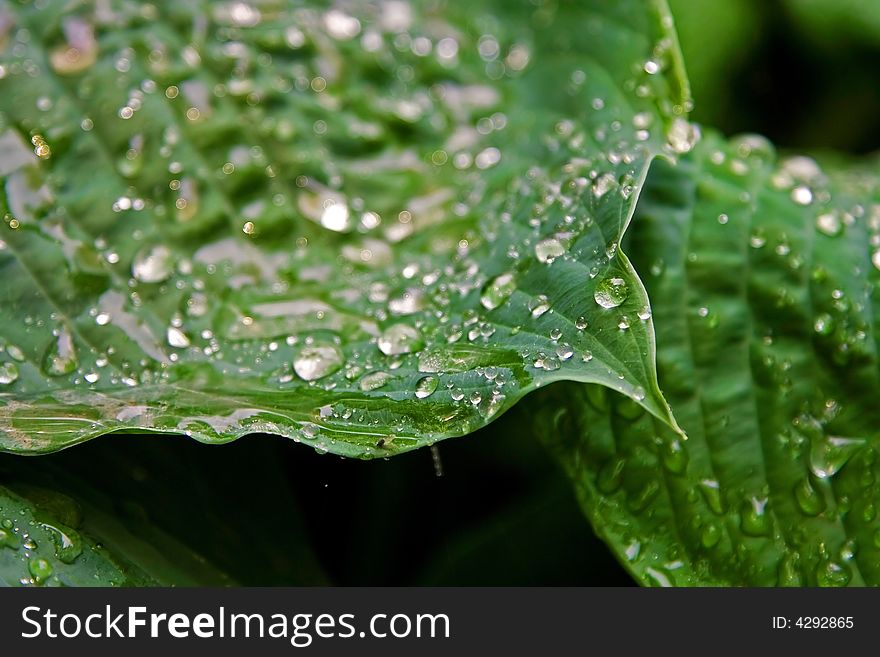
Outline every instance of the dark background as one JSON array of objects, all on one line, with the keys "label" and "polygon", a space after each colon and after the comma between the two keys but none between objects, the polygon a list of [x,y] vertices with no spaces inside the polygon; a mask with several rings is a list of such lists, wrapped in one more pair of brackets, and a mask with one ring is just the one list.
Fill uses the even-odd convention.
[{"label": "dark background", "polygon": [[[319,455],[307,448],[271,436],[255,436],[218,448],[175,437],[106,436],[71,450],[35,460],[18,458],[21,471],[39,467],[89,479],[107,495],[108,503],[134,520],[145,517],[224,569],[242,584],[443,585],[629,585],[633,582],[591,530],[565,478],[536,440],[522,430],[521,405],[485,430],[438,445],[443,475],[437,477],[431,451],[421,450],[386,461],[360,462]],[[880,2],[861,0],[671,0],[697,103],[692,118],[729,134],[756,131],[784,148],[868,153],[880,147]]]}]

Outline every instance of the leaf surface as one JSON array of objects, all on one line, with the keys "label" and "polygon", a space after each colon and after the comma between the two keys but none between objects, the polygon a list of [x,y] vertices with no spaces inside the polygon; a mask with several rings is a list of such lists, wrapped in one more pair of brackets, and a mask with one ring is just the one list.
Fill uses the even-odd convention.
[{"label": "leaf surface", "polygon": [[651,158],[689,150],[694,130],[682,117],[690,102],[670,17],[663,1],[591,1],[550,7],[510,4],[383,3],[361,7],[356,14],[299,3],[115,2],[104,4],[4,4],[0,9],[0,217],[0,308],[0,450],[47,453],[119,429],[182,433],[206,442],[224,442],[255,431],[284,435],[339,454],[364,457],[391,454],[476,430],[540,384],[566,379],[599,383],[621,390],[663,421],[675,425],[656,383],[650,310],[642,285],[619,246]]}]

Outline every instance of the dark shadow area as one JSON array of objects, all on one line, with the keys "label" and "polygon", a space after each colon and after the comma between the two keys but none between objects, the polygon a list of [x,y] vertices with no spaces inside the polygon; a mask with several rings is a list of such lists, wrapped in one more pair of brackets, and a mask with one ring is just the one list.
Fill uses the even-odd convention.
[{"label": "dark shadow area", "polygon": [[92,473],[101,472],[100,494],[133,529],[146,520],[170,534],[246,585],[336,584],[345,585],[630,585],[633,581],[594,534],[578,506],[568,482],[537,441],[522,431],[513,412],[493,425],[466,438],[445,441],[437,447],[443,474],[439,477],[430,450],[420,450],[389,459],[366,462],[319,454],[305,446],[272,436],[253,436],[222,446],[203,445],[183,437],[112,435],[39,459],[3,456],[2,469],[25,479],[40,480],[74,496],[88,496]]}]

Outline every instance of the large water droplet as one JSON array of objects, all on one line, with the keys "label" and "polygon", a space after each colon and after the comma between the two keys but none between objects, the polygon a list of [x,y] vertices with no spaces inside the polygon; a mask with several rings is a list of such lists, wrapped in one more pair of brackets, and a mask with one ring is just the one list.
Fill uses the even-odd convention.
[{"label": "large water droplet", "polygon": [[132,266],[132,276],[139,281],[146,283],[159,283],[169,278],[173,270],[172,254],[170,249],[162,244],[151,247],[147,247],[138,252],[134,259]]},{"label": "large water droplet", "polygon": [[865,440],[825,435],[823,431],[812,433],[810,444],[810,468],[814,475],[822,479],[833,476],[843,467],[853,454],[865,445]]},{"label": "large water droplet", "polygon": [[19,371],[17,365],[11,362],[6,362],[1,364],[0,365],[0,385],[10,385],[18,379],[19,375]]},{"label": "large water droplet", "polygon": [[688,454],[684,447],[682,441],[676,439],[664,441],[661,446],[661,456],[664,467],[673,474],[682,474],[686,471],[688,462]]},{"label": "large water droplet", "polygon": [[543,263],[552,263],[558,257],[565,253],[565,248],[560,240],[553,238],[548,238],[540,241],[535,245],[535,254],[538,260]]},{"label": "large water droplet", "polygon": [[529,301],[528,308],[534,318],[538,318],[550,310],[550,303],[548,297],[545,295],[539,295],[533,298]]},{"label": "large water droplet", "polygon": [[625,465],[625,461],[620,458],[615,458],[605,463],[600,469],[597,475],[597,487],[602,493],[607,495],[613,493],[621,487]]},{"label": "large water droplet", "polygon": [[343,356],[339,348],[334,345],[309,345],[301,348],[295,357],[293,363],[294,370],[299,377],[307,381],[317,380],[339,370],[342,366]]},{"label": "large water droplet", "polygon": [[435,376],[425,376],[417,381],[415,389],[415,396],[420,399],[426,398],[433,394],[438,387],[439,381]]},{"label": "large water droplet", "polygon": [[65,328],[58,330],[58,335],[51,341],[45,352],[42,363],[44,372],[49,376],[61,376],[69,374],[75,370],[77,366],[76,356],[72,338],[70,332]]},{"label": "large water droplet", "polygon": [[420,332],[412,326],[405,324],[396,324],[387,328],[379,337],[377,343],[379,350],[386,355],[399,355],[418,351],[424,345]]},{"label": "large water droplet", "polygon": [[721,530],[718,525],[713,522],[709,522],[702,528],[700,537],[701,543],[706,549],[711,548],[718,544],[721,538],[722,534]]},{"label": "large water droplet", "polygon": [[825,508],[825,501],[820,491],[814,487],[809,477],[805,477],[794,489],[794,494],[798,507],[805,515],[812,516],[818,516]]},{"label": "large water droplet", "polygon": [[612,308],[620,306],[626,300],[629,291],[626,283],[624,279],[617,277],[611,277],[603,280],[598,284],[594,293],[594,298],[597,304],[604,308]]}]

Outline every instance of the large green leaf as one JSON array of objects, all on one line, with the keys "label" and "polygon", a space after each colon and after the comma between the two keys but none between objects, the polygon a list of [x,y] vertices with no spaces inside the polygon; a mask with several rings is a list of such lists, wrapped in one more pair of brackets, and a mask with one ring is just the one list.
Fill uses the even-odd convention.
[{"label": "large green leaf", "polygon": [[729,144],[712,135],[676,167],[659,163],[653,168],[634,219],[629,246],[638,266],[652,273],[646,281],[655,311],[660,379],[688,439],[683,441],[626,399],[594,386],[548,389],[539,418],[541,434],[561,458],[596,529],[641,582],[650,584],[807,585],[880,584],[880,535],[878,475],[878,325],[877,284],[880,277],[880,201],[876,167],[824,168],[806,157],[778,158],[764,139],[746,136]]},{"label": "large green leaf", "polygon": [[2,335],[0,413],[0,449],[16,452],[48,452],[118,429],[183,433],[206,442],[223,442],[256,431],[282,434],[346,456],[386,455],[473,431],[542,383],[565,379],[600,383],[621,390],[665,422],[675,424],[656,385],[650,307],[640,281],[618,247],[651,158],[688,151],[695,133],[682,117],[690,104],[670,17],[662,0],[591,1],[536,8],[527,3],[384,3],[359,7],[356,14],[267,0],[253,3],[9,3],[0,8],[0,176]]}]

